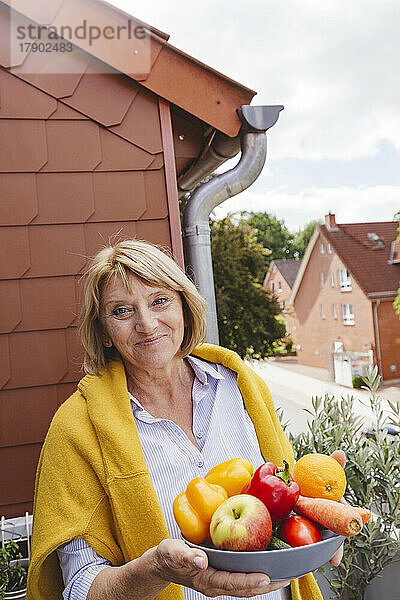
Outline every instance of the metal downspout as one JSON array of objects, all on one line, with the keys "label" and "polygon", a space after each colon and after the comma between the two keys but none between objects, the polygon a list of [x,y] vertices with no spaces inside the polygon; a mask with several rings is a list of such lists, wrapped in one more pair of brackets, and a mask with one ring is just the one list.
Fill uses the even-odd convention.
[{"label": "metal downspout", "polygon": [[248,188],[257,178],[261,172],[265,162],[267,149],[266,131],[276,123],[283,106],[264,106],[254,107],[245,105],[237,112],[243,123],[241,141],[241,148],[242,154],[239,163],[232,169],[212,179],[199,187],[189,200],[184,212],[183,221],[183,237],[186,267],[198,290],[205,299],[208,306],[207,317],[207,342],[217,344],[219,343],[210,236],[209,217],[213,209],[227,199],[236,195]]},{"label": "metal downspout", "polygon": [[373,304],[373,315],[375,335],[376,346],[376,350],[378,365],[379,374],[380,374],[383,382],[382,362],[381,355],[381,349],[378,318],[377,310],[380,304],[380,300],[376,300]]}]

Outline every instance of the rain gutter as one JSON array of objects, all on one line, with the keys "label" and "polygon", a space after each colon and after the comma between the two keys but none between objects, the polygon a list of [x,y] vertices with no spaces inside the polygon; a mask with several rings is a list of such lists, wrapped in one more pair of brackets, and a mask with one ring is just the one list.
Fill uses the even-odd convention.
[{"label": "rain gutter", "polygon": [[213,172],[227,160],[233,158],[240,152],[241,146],[241,130],[236,137],[230,137],[220,131],[214,130],[211,138],[209,144],[192,166],[179,177],[178,182],[178,193],[180,198],[192,191],[201,180]]},{"label": "rain gutter", "polygon": [[[266,131],[276,123],[283,106],[255,106],[243,105],[238,112],[242,125],[240,137],[241,157],[237,165],[232,169],[214,178],[198,187],[188,201],[183,216],[183,238],[186,268],[200,293],[206,300],[208,307],[206,318],[207,322],[207,342],[217,344],[219,343],[210,236],[209,217],[212,211],[225,200],[238,194],[248,188],[259,176],[265,163],[267,150]],[[188,188],[212,171],[215,158],[211,152],[207,159],[207,153],[200,158],[197,174],[194,166],[187,175],[187,179],[179,182],[181,189]],[[219,141],[224,146],[223,137]],[[221,155],[221,145],[219,149]]]}]

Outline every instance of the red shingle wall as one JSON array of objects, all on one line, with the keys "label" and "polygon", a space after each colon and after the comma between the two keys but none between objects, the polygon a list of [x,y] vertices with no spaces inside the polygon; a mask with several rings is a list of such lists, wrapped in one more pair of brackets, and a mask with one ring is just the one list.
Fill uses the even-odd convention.
[{"label": "red shingle wall", "polygon": [[[371,303],[354,279],[352,279],[352,291],[343,292],[339,290],[338,270],[345,267],[336,253],[328,254],[327,239],[320,235],[315,244],[300,287],[295,300],[295,309],[298,321],[296,333],[296,341],[300,346],[297,352],[300,364],[330,369],[332,346],[333,342],[343,342],[344,350],[362,352],[364,344],[371,343],[374,350],[374,333]],[[355,317],[355,325],[346,325],[342,324],[341,304],[352,304]],[[320,273],[324,273],[324,285],[321,286]],[[333,314],[333,305],[336,306],[337,320]],[[321,318],[321,304],[323,307],[325,318]],[[330,272],[333,272],[333,287],[330,280]],[[324,254],[321,254],[321,243],[324,247]]]},{"label": "red shingle wall", "polygon": [[382,301],[377,308],[379,335],[381,349],[382,369],[383,381],[400,380],[400,319],[393,307],[393,300],[388,301]]},{"label": "red shingle wall", "polygon": [[[76,332],[81,280],[88,259],[111,239],[121,239],[134,236],[172,247],[165,179],[163,146],[157,97],[132,81],[82,52],[78,72],[61,77],[42,74],[39,67],[35,77],[21,73],[18,67],[10,71],[0,67],[0,211],[0,472],[0,513],[9,518],[31,511],[35,470],[42,442],[53,413],[75,388],[76,381],[80,379],[82,354]],[[6,13],[0,9],[0,23],[6,27]],[[26,60],[44,60],[38,53]],[[3,50],[0,43],[0,64]]]}]

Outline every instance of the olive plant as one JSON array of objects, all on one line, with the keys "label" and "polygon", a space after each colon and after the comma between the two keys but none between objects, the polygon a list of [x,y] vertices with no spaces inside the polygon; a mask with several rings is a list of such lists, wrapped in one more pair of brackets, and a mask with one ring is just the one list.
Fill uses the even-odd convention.
[{"label": "olive plant", "polygon": [[400,405],[393,402],[385,401],[377,394],[380,380],[376,367],[369,369],[367,377],[363,378],[364,388],[370,392],[369,403],[374,419],[372,429],[366,429],[361,417],[355,414],[353,396],[337,400],[334,396],[316,397],[312,398],[312,410],[306,409],[310,416],[307,431],[295,436],[289,434],[297,458],[311,452],[330,454],[337,449],[344,449],[347,459],[345,470],[347,479],[345,498],[352,505],[370,508],[373,516],[359,534],[346,540],[343,560],[338,567],[332,567],[328,581],[337,598],[344,600],[363,600],[369,583],[392,561],[399,560],[400,538],[400,435],[392,435],[390,426],[400,426]]}]

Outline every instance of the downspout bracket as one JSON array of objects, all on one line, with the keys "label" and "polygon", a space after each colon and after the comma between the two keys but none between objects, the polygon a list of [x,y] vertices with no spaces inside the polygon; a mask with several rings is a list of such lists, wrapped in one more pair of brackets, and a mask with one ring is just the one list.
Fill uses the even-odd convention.
[{"label": "downspout bracket", "polygon": [[201,223],[194,225],[185,227],[182,232],[182,235],[185,237],[193,236],[208,235],[210,234],[210,228],[208,223]]}]

